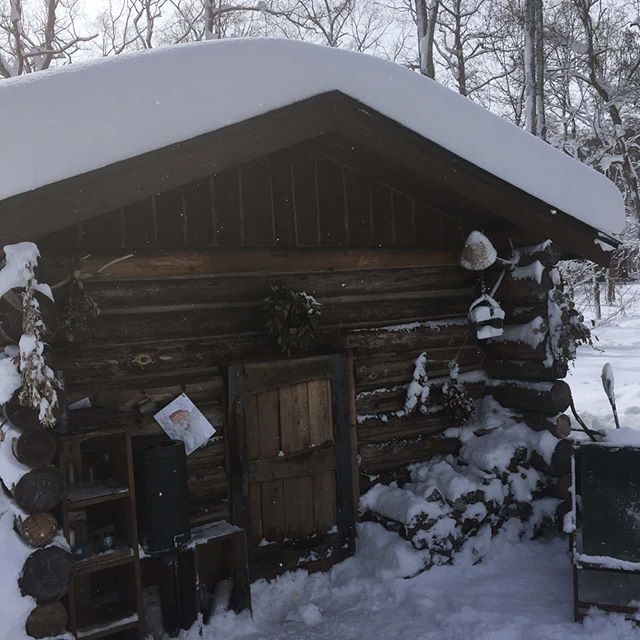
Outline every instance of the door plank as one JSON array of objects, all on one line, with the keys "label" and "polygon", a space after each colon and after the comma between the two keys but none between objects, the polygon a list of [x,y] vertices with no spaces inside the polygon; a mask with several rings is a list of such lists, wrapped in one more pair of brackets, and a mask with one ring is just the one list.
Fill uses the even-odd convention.
[{"label": "door plank", "polygon": [[313,474],[335,469],[336,465],[335,458],[335,450],[331,447],[314,447],[294,455],[263,458],[249,462],[249,474],[252,482],[266,482],[274,480]]},{"label": "door plank", "polygon": [[244,404],[245,418],[245,438],[247,450],[247,459],[254,460],[260,457],[260,427],[258,413],[258,401],[256,395],[246,395]]},{"label": "door plank", "polygon": [[252,539],[254,544],[258,544],[263,538],[262,525],[262,489],[259,483],[254,482],[250,484],[249,491],[249,496],[251,515],[251,525],[252,529],[251,533]]},{"label": "door plank", "polygon": [[290,386],[316,379],[328,378],[331,374],[331,360],[325,356],[320,356],[291,361],[270,361],[252,364],[245,367],[245,378],[244,383],[245,393],[256,393],[277,387]]},{"label": "door plank", "polygon": [[334,440],[332,413],[331,392],[331,385],[330,380],[311,380],[307,386],[308,390],[310,429],[310,444],[315,445]]},{"label": "door plank", "polygon": [[313,475],[313,494],[314,528],[316,533],[325,533],[335,525],[337,521],[336,502],[336,492],[335,471],[329,470]]},{"label": "door plank", "polygon": [[287,538],[293,538],[306,537],[313,534],[313,480],[311,476],[296,477],[284,479],[285,518],[285,527],[284,531]]},{"label": "door plank", "polygon": [[306,382],[296,385],[281,387],[279,391],[280,401],[280,420],[281,450],[286,454],[298,452],[308,448],[310,444],[309,419],[309,404]]},{"label": "door plank", "polygon": [[284,489],[282,479],[269,482],[265,482],[261,484],[262,492],[262,534],[265,539],[269,541],[282,541],[285,527],[284,512]]},{"label": "door plank", "polygon": [[260,426],[259,433],[259,457],[270,457],[277,456],[280,450],[280,422],[279,393],[277,389],[266,391],[257,394],[257,408]]}]

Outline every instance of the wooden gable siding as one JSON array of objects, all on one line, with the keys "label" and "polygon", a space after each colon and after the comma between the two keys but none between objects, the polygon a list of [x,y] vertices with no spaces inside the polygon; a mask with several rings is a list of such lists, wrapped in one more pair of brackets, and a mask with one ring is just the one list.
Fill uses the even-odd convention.
[{"label": "wooden gable siding", "polygon": [[462,221],[430,204],[429,197],[411,195],[397,185],[385,182],[336,158],[338,152],[306,145],[299,150],[280,153],[233,168],[167,191],[85,221],[44,238],[44,245],[57,248],[109,248],[136,249],[154,247],[222,247],[423,247],[458,246],[463,239]]}]

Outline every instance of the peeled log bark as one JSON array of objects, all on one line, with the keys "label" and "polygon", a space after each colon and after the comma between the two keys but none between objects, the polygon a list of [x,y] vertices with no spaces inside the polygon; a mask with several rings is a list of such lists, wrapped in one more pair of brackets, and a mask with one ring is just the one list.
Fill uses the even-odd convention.
[{"label": "peeled log bark", "polygon": [[[24,289],[20,288],[13,288],[0,297],[0,345],[18,344],[22,334],[22,296]],[[59,325],[57,310],[54,302],[42,292],[35,290],[35,297],[39,304],[44,325],[43,339],[48,342],[52,341],[57,332]]]},{"label": "peeled log bark", "polygon": [[68,552],[56,546],[51,546],[46,548],[37,550],[28,557],[25,563],[19,583],[22,594],[26,596],[32,596],[39,605],[61,599],[67,592],[73,578],[75,563],[73,556]]},{"label": "peeled log bark", "polygon": [[29,615],[26,622],[26,630],[28,635],[35,638],[44,638],[62,635],[67,631],[68,617],[66,609],[62,603],[58,602],[51,602],[46,604],[40,605],[33,609]]},{"label": "peeled log bark", "polygon": [[569,406],[571,402],[571,391],[569,385],[559,379],[546,389],[531,388],[507,383],[486,387],[486,393],[492,396],[503,406],[520,410],[536,412],[554,415],[564,412]]},{"label": "peeled log bark", "polygon": [[12,490],[14,498],[19,506],[29,514],[33,514],[50,511],[56,507],[64,497],[66,492],[65,482],[61,472],[53,466],[47,466],[30,471],[21,477]]},{"label": "peeled log bark", "polygon": [[560,414],[556,416],[551,416],[544,414],[532,412],[520,412],[522,420],[531,428],[536,431],[548,430],[559,439],[567,438],[571,432],[571,418],[565,414]]},{"label": "peeled log bark", "polygon": [[[19,390],[17,390],[4,408],[4,412],[6,417],[12,426],[22,431],[38,431],[44,428],[39,419],[39,411],[31,408],[22,406],[18,400]],[[66,408],[66,398],[63,390],[57,390],[58,403],[53,411],[56,420],[61,418]]]},{"label": "peeled log bark", "polygon": [[15,524],[15,529],[27,544],[34,547],[41,547],[45,546],[51,542],[55,536],[58,530],[58,525],[56,520],[50,513],[37,513],[27,517],[26,519],[17,518]]},{"label": "peeled log bark", "polygon": [[41,429],[23,433],[18,438],[14,438],[12,445],[14,455],[18,461],[30,467],[38,467],[50,464],[56,454],[57,444],[55,436],[49,430]]}]

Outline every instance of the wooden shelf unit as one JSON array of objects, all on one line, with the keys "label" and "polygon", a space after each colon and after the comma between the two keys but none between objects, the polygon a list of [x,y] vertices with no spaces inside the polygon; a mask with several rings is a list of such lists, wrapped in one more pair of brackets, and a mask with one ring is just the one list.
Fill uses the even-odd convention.
[{"label": "wooden shelf unit", "polygon": [[[126,429],[114,427],[59,437],[58,464],[67,481],[68,493],[61,506],[61,518],[64,535],[72,548],[84,547],[86,556],[77,558],[75,578],[66,599],[70,631],[80,640],[95,640],[99,638],[126,639],[137,637],[137,630],[142,613],[141,577],[136,514],[131,435]],[[101,535],[94,524],[110,523]],[[100,548],[100,534],[104,546],[109,538],[113,547]]]}]

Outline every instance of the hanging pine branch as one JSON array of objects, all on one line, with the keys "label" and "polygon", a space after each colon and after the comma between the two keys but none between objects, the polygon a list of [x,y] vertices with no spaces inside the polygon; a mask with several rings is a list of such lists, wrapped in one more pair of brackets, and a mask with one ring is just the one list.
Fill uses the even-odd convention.
[{"label": "hanging pine branch", "polygon": [[275,339],[281,352],[288,356],[301,351],[314,339],[318,320],[320,313],[320,304],[311,296],[304,292],[293,290],[283,286],[273,286],[271,295],[264,300],[263,307],[263,312],[265,316],[265,328],[268,334]]},{"label": "hanging pine branch", "polygon": [[474,412],[475,405],[466,388],[459,380],[459,366],[456,360],[449,362],[449,380],[443,385],[444,403],[445,409],[455,426],[459,426],[467,422]]},{"label": "hanging pine branch", "polygon": [[38,411],[40,423],[44,426],[50,428],[54,426],[56,422],[54,411],[58,403],[58,396],[57,391],[61,386],[54,373],[47,365],[43,354],[44,348],[42,337],[44,330],[44,325],[39,305],[34,293],[34,285],[33,266],[29,265],[30,275],[23,296],[23,334],[20,340],[20,362],[21,386],[18,398],[20,404]]}]

